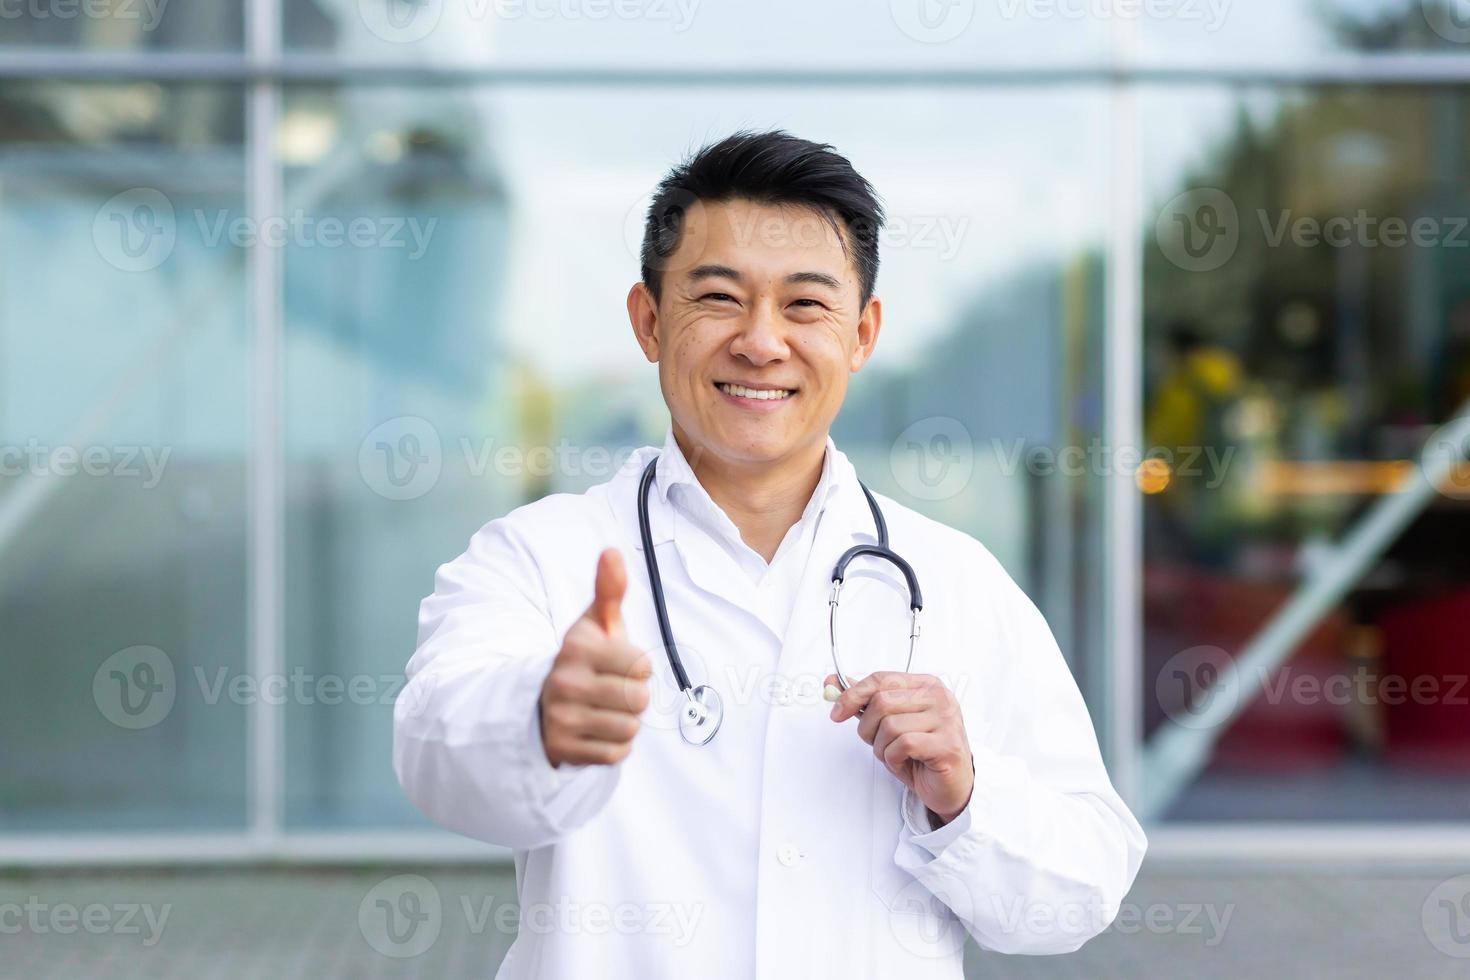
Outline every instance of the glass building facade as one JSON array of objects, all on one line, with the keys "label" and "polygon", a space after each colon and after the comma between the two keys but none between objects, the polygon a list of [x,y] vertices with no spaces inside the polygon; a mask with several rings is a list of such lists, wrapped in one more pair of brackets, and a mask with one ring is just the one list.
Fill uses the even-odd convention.
[{"label": "glass building facade", "polygon": [[1431,826],[1453,837],[1470,812],[1470,697],[1464,653],[1470,622],[1470,433],[1457,421],[1470,403],[1470,23],[1455,4],[1391,0],[1121,4],[876,0],[859,3],[275,0],[87,5],[0,2],[0,570],[0,861],[475,853],[427,824],[402,798],[391,771],[392,712],[432,574],[486,521],[536,497],[606,480],[630,448],[661,440],[668,417],[623,313],[651,186],[685,152],[737,129],[775,126],[837,146],[882,193],[889,215],[878,285],[888,320],[875,360],[857,379],[833,434],[871,486],[983,540],[1044,611],[1086,697],[1117,784],[1163,839],[1206,849],[1224,832],[1350,836],[1354,848]]}]

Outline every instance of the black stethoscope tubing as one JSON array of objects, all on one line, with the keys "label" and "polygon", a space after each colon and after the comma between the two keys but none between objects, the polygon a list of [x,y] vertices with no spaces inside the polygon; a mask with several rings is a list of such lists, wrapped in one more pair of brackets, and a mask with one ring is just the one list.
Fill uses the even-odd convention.
[{"label": "black stethoscope tubing", "polygon": [[[659,632],[674,679],[690,702],[688,718],[695,726],[705,722],[697,705],[706,703],[695,695],[702,691],[714,699],[718,713],[718,696],[706,686],[694,688],[678,653],[669,617],[658,563],[653,546],[648,501],[658,459],[656,455],[646,466],[641,476],[637,497],[639,530]],[[837,561],[832,574],[833,589],[830,599],[833,660],[836,666],[835,612],[848,565],[855,558],[869,556],[890,562],[902,573],[908,590],[913,621],[909,655],[910,665],[918,632],[918,615],[924,605],[916,574],[908,562],[889,547],[888,528],[880,507],[868,487],[859,481],[874,522],[878,540],[876,544],[860,544],[847,549]],[[681,729],[686,739],[696,744],[702,744],[714,736],[713,729],[700,742],[684,731],[681,718]],[[839,667],[835,673],[844,690],[848,683]]]}]

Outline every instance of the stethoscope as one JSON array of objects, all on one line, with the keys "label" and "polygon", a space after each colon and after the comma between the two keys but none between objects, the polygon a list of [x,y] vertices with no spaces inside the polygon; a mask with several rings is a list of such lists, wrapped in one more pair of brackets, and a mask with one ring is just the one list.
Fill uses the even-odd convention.
[{"label": "stethoscope", "polygon": [[[669,618],[651,533],[648,500],[658,458],[654,456],[641,475],[638,497],[639,528],[659,630],[672,673],[686,699],[680,713],[679,728],[682,737],[691,744],[704,745],[713,739],[723,719],[723,703],[717,691],[708,684],[693,686],[678,654]],[[849,563],[855,558],[869,556],[891,562],[902,574],[907,585],[911,615],[910,641],[905,671],[911,667],[920,630],[919,615],[922,609],[922,596],[915,572],[907,561],[889,548],[887,525],[880,508],[869,489],[859,481],[876,526],[878,543],[856,545],[843,553],[834,567],[829,602],[829,624],[830,646],[835,675],[842,690],[851,686],[839,662],[836,632],[837,614],[842,586]]]}]

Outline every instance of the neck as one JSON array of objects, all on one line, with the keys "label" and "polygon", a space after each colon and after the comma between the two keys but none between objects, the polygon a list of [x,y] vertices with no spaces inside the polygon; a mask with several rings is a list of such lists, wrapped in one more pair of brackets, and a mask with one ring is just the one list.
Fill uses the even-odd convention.
[{"label": "neck", "polygon": [[674,437],[699,482],[712,499],[737,527],[743,541],[769,564],[789,529],[800,519],[820,480],[824,463],[825,439],[778,461],[756,465],[732,463],[700,450],[675,425]]}]

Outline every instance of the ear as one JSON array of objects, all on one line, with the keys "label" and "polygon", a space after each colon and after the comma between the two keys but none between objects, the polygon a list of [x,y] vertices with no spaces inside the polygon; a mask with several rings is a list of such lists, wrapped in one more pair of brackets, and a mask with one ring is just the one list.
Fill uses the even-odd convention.
[{"label": "ear", "polygon": [[869,298],[858,321],[857,330],[857,344],[853,351],[850,361],[850,370],[853,374],[860,370],[872,354],[877,342],[882,322],[882,306],[881,301],[876,295]]},{"label": "ear", "polygon": [[659,359],[659,349],[657,333],[658,314],[657,304],[645,283],[638,281],[630,289],[626,301],[629,318],[635,337],[647,360],[651,363],[657,363]]}]

